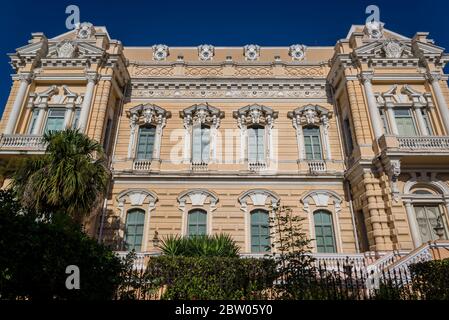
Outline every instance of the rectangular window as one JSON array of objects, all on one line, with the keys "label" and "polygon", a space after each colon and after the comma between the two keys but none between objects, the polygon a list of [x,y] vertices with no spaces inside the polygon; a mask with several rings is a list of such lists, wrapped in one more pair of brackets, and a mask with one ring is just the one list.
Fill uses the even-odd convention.
[{"label": "rectangular window", "polygon": [[64,129],[64,119],[66,111],[64,108],[50,108],[48,111],[47,121],[46,123],[44,132],[56,131],[60,131]]},{"label": "rectangular window", "polygon": [[139,130],[139,135],[137,145],[137,159],[140,160],[151,160],[152,158],[154,144],[155,134],[155,129],[152,125],[148,127],[140,127]]},{"label": "rectangular window", "polygon": [[331,214],[327,212],[323,211],[317,211],[314,215],[315,233],[317,252],[320,253],[336,253],[335,239]]},{"label": "rectangular window", "polygon": [[106,153],[108,152],[110,139],[112,127],[112,120],[108,118],[108,119],[105,131],[103,146],[103,148]]},{"label": "rectangular window", "polygon": [[317,127],[308,127],[304,128],[303,127],[304,141],[306,155],[306,159],[309,160],[322,160],[322,155],[320,133],[320,129]]},{"label": "rectangular window", "polygon": [[31,119],[30,124],[29,122],[28,134],[32,134],[33,131],[36,124],[37,119],[39,114],[39,108],[34,108],[32,112]]},{"label": "rectangular window", "polygon": [[208,126],[202,125],[200,126],[193,126],[192,151],[192,163],[209,163],[210,143],[210,130]]},{"label": "rectangular window", "polygon": [[394,111],[395,116],[395,120],[397,124],[399,136],[416,136],[417,134],[415,123],[410,108],[395,108]]},{"label": "rectangular window", "polygon": [[265,162],[265,147],[264,140],[265,131],[263,127],[249,127],[248,130],[248,162],[254,163],[258,162],[261,163]]},{"label": "rectangular window", "polygon": [[352,133],[350,125],[350,122],[348,118],[346,118],[343,123],[344,138],[346,151],[348,155],[351,155],[353,151],[354,146],[353,143]]},{"label": "rectangular window", "polygon": [[[421,238],[421,242],[424,243],[428,241],[436,240],[439,238],[434,229],[438,222],[438,218],[442,215],[438,206],[419,205],[415,205],[414,208],[419,229]],[[444,230],[445,236],[444,234],[445,239],[447,237],[446,230]]]},{"label": "rectangular window", "polygon": [[251,213],[250,219],[251,221],[251,253],[260,253],[269,252],[271,247],[270,243],[269,216],[268,212],[261,210],[256,210]]}]

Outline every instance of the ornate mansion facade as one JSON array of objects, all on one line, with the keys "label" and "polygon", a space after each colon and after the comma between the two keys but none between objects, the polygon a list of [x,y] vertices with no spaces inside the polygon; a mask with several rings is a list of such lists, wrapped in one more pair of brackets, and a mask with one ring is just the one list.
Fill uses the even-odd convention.
[{"label": "ornate mansion facade", "polygon": [[[366,252],[409,252],[432,240],[448,239],[449,190],[449,88],[443,69],[449,56],[422,31],[409,38],[387,30],[379,22],[352,26],[346,38],[338,40],[333,47],[295,45],[284,47],[216,47],[209,45],[194,47],[170,47],[163,45],[128,47],[110,37],[106,28],[84,23],[74,30],[50,39],[42,33],[33,33],[30,42],[10,55],[13,71],[11,90],[0,125],[0,161],[44,153],[45,149],[41,139],[43,132],[74,127],[103,144],[113,177],[102,209],[85,221],[88,232],[118,250],[155,251],[155,240],[170,234],[186,235],[227,233],[233,237],[244,254],[265,252],[267,225],[272,206],[280,204],[291,207],[294,214],[304,217],[304,227],[317,253],[354,254]],[[3,186],[8,185],[8,178],[3,176]]]}]

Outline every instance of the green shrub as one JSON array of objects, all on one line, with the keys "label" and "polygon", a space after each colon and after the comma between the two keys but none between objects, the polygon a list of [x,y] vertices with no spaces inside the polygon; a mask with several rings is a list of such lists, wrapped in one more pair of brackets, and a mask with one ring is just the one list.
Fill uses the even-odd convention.
[{"label": "green shrub", "polygon": [[422,299],[431,300],[449,300],[449,259],[445,259],[443,260],[435,260],[417,263],[410,266],[410,270],[412,274],[412,284],[413,290],[417,291]]},{"label": "green shrub", "polygon": [[147,282],[151,284],[152,288],[166,287],[162,299],[198,300],[237,299],[253,299],[260,298],[263,290],[271,287],[275,277],[275,262],[270,259],[246,259],[227,257],[193,257],[171,256],[158,256],[150,259],[145,275]]},{"label": "green shrub", "polygon": [[[38,220],[23,209],[14,199],[11,192],[0,191],[0,299],[29,299],[33,300],[46,299],[111,299],[115,292],[121,280],[122,265],[120,259],[110,250],[89,237],[78,227],[71,225],[67,220],[63,225],[55,222],[47,223]],[[79,267],[80,273],[80,290],[68,290],[65,286],[66,279],[69,275],[65,272],[68,265],[75,265]]]},{"label": "green shrub", "polygon": [[162,240],[160,248],[163,254],[171,256],[202,257],[208,256],[211,257],[215,256],[222,257],[237,257],[239,253],[239,248],[231,237],[226,234],[221,234],[212,236],[206,235],[189,237],[169,236]]}]

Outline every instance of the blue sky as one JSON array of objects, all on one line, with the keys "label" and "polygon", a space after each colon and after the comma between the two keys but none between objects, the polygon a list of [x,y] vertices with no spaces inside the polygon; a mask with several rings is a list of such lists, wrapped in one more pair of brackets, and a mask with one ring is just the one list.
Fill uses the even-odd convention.
[{"label": "blue sky", "polygon": [[438,45],[449,49],[449,2],[433,0],[419,1],[356,1],[352,0],[312,1],[303,2],[296,0],[247,1],[243,0],[210,1],[143,1],[131,0],[123,1],[103,0],[77,1],[21,0],[2,3],[0,26],[2,45],[0,49],[0,113],[2,111],[10,90],[12,69],[9,65],[9,59],[6,54],[27,43],[32,32],[43,32],[50,37],[66,32],[65,23],[66,18],[65,9],[67,5],[74,4],[80,7],[81,21],[89,21],[96,25],[106,26],[112,38],[119,39],[127,46],[163,43],[172,46],[195,46],[206,42],[217,46],[234,45],[238,46],[253,43],[266,46],[277,45],[286,46],[295,43],[302,43],[308,45],[334,45],[338,39],[344,38],[352,24],[363,24],[366,18],[365,9],[370,4],[378,5],[380,9],[380,20],[386,23],[385,27],[398,33],[411,37],[418,31],[427,31]]}]

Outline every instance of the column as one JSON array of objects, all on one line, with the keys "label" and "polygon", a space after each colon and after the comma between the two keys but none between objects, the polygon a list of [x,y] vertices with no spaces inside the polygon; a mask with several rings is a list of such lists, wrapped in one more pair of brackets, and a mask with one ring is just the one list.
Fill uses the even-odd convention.
[{"label": "column", "polygon": [[448,106],[443,95],[439,82],[441,79],[441,74],[432,72],[428,74],[428,78],[431,83],[437,102],[439,110],[441,114],[445,129],[446,129],[446,134],[449,135],[449,111]]},{"label": "column", "polygon": [[9,117],[4,133],[7,134],[14,134],[14,130],[21,110],[28,87],[32,79],[32,73],[22,73],[18,75],[20,82],[19,88],[16,97],[11,111]]},{"label": "column", "polygon": [[79,128],[81,132],[87,133],[87,128],[88,119],[90,112],[95,85],[99,76],[95,73],[87,73],[86,77],[88,81],[81,109],[79,124]]},{"label": "column", "polygon": [[422,114],[422,106],[415,106],[414,104],[414,109],[417,120],[421,135],[424,136],[428,136],[429,134],[427,130],[427,129],[424,118]]},{"label": "column", "polygon": [[44,104],[45,103],[41,104],[38,107],[39,110],[37,119],[32,132],[31,133],[31,134],[36,135],[42,134],[42,129],[45,118],[45,116],[47,112],[47,105],[46,103]]},{"label": "column", "polygon": [[184,146],[183,159],[183,163],[188,164],[191,162],[191,141],[192,137],[191,135],[193,130],[192,125],[192,120],[190,115],[186,115],[184,119],[184,130],[185,128],[184,137]]},{"label": "column", "polygon": [[361,74],[361,79],[363,83],[366,97],[368,104],[368,108],[373,129],[376,140],[382,136],[383,132],[382,127],[383,127],[378,108],[376,99],[375,99],[372,87],[372,82],[373,74],[369,72],[365,72]]},{"label": "column", "polygon": [[66,129],[70,127],[70,122],[72,118],[73,114],[74,106],[73,104],[67,104],[64,119],[64,123],[63,127]]},{"label": "column", "polygon": [[131,158],[135,158],[135,154],[134,149],[136,137],[138,129],[137,122],[138,124],[138,115],[134,113],[130,115],[130,140],[128,146],[128,158],[131,159]]},{"label": "column", "polygon": [[387,112],[390,126],[391,126],[392,133],[397,136],[399,135],[399,133],[397,125],[393,108],[393,106],[389,105],[387,107]]},{"label": "column", "polygon": [[415,249],[421,245],[421,242],[419,230],[416,219],[413,207],[409,201],[404,201],[405,206],[409,224],[411,233],[411,235],[414,245]]}]

